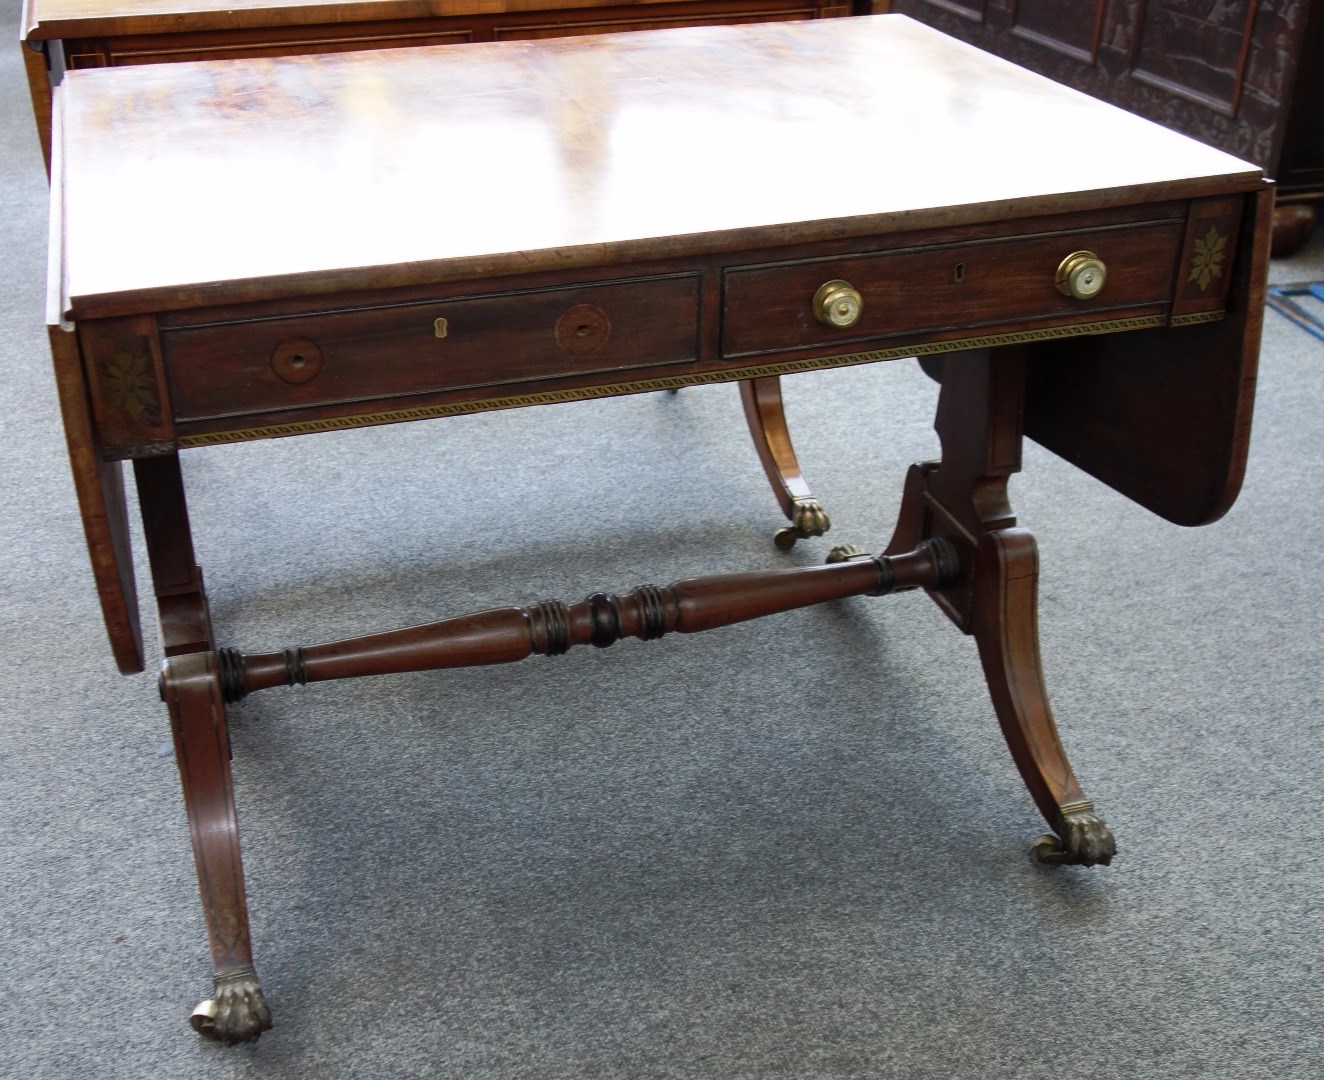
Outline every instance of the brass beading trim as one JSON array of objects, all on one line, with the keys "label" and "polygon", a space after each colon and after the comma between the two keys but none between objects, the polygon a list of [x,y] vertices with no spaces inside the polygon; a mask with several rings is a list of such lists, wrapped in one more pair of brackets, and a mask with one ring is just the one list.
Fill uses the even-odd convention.
[{"label": "brass beading trim", "polygon": [[678,389],[687,386],[721,383],[844,367],[921,355],[1145,329],[1218,321],[1225,313],[1220,311],[1177,316],[1156,315],[961,338],[823,357],[720,369],[713,371],[619,383],[525,394],[345,416],[181,436],[177,445],[183,449],[372,426],[523,407],[597,399],[631,393]]}]

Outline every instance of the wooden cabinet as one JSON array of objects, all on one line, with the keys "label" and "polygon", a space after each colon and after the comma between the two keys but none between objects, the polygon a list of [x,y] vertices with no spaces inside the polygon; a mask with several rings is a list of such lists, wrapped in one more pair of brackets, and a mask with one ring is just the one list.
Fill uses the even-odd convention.
[{"label": "wooden cabinet", "polygon": [[1280,202],[1324,198],[1324,4],[1316,0],[1038,0],[876,0],[872,9],[906,14],[1021,65],[1257,163],[1277,179]]}]

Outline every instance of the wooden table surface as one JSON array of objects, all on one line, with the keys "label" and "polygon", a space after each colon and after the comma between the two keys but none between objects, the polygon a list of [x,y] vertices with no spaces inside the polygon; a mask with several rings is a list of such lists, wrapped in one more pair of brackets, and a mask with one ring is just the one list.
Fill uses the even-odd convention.
[{"label": "wooden table surface", "polygon": [[65,239],[56,249],[63,311],[80,316],[127,313],[324,290],[440,280],[448,274],[503,273],[562,268],[611,256],[640,259],[745,246],[998,219],[1005,216],[1164,198],[1179,182],[1181,198],[1260,182],[1257,168],[961,44],[902,16],[652,32],[531,45],[524,42],[70,72],[62,86],[54,208]]}]

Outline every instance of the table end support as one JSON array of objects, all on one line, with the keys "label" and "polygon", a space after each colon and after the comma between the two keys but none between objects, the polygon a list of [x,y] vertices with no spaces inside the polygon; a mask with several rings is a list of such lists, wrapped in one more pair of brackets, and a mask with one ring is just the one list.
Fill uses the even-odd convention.
[{"label": "table end support", "polygon": [[211,651],[199,651],[172,657],[166,660],[161,681],[162,695],[169,709],[207,932],[214,966],[214,996],[199,1005],[189,1020],[201,1035],[229,1044],[254,1041],[273,1024],[253,964],[246,899],[231,771],[228,726],[215,662]]},{"label": "table end support", "polygon": [[1052,712],[1043,675],[1037,624],[1038,554],[1034,537],[1027,529],[1011,528],[981,535],[977,548],[971,618],[972,628],[999,723],[1014,760],[1037,806],[1057,835],[1040,836],[1031,846],[1032,858],[1041,865],[1109,865],[1116,852],[1116,840],[1080,787],[1063,747]]}]

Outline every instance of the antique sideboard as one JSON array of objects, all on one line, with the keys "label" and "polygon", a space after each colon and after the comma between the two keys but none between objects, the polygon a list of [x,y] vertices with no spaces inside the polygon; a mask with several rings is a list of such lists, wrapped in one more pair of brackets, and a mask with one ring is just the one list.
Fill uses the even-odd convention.
[{"label": "antique sideboard", "polygon": [[[214,993],[192,1016],[198,1031],[230,1043],[258,1038],[272,1021],[253,965],[226,710],[245,696],[318,681],[555,657],[574,647],[702,632],[812,604],[922,589],[975,645],[1010,756],[1052,832],[1032,845],[1041,863],[1109,864],[1117,844],[1070,767],[1046,693],[1037,636],[1038,548],[1007,500],[1025,434],[1170,522],[1193,527],[1219,518],[1238,496],[1248,451],[1273,195],[1259,168],[896,16],[661,30],[654,33],[74,70],[58,86],[52,130],[52,237],[47,322],[74,483],[111,650],[125,673],[146,666],[122,469],[132,463],[162,641],[161,689],[174,737],[214,970]],[[719,382],[743,382],[922,355],[942,382],[935,420],[942,455],[908,470],[894,534],[878,554],[839,547],[825,565],[771,568],[481,611],[320,644],[238,649],[213,622],[190,526],[180,455],[204,447]],[[1098,552],[1125,573],[1125,537],[1100,521]],[[822,177],[872,177],[823,198]],[[499,201],[502,214],[454,214],[450,209]],[[850,402],[885,416],[884,403]]]}]

